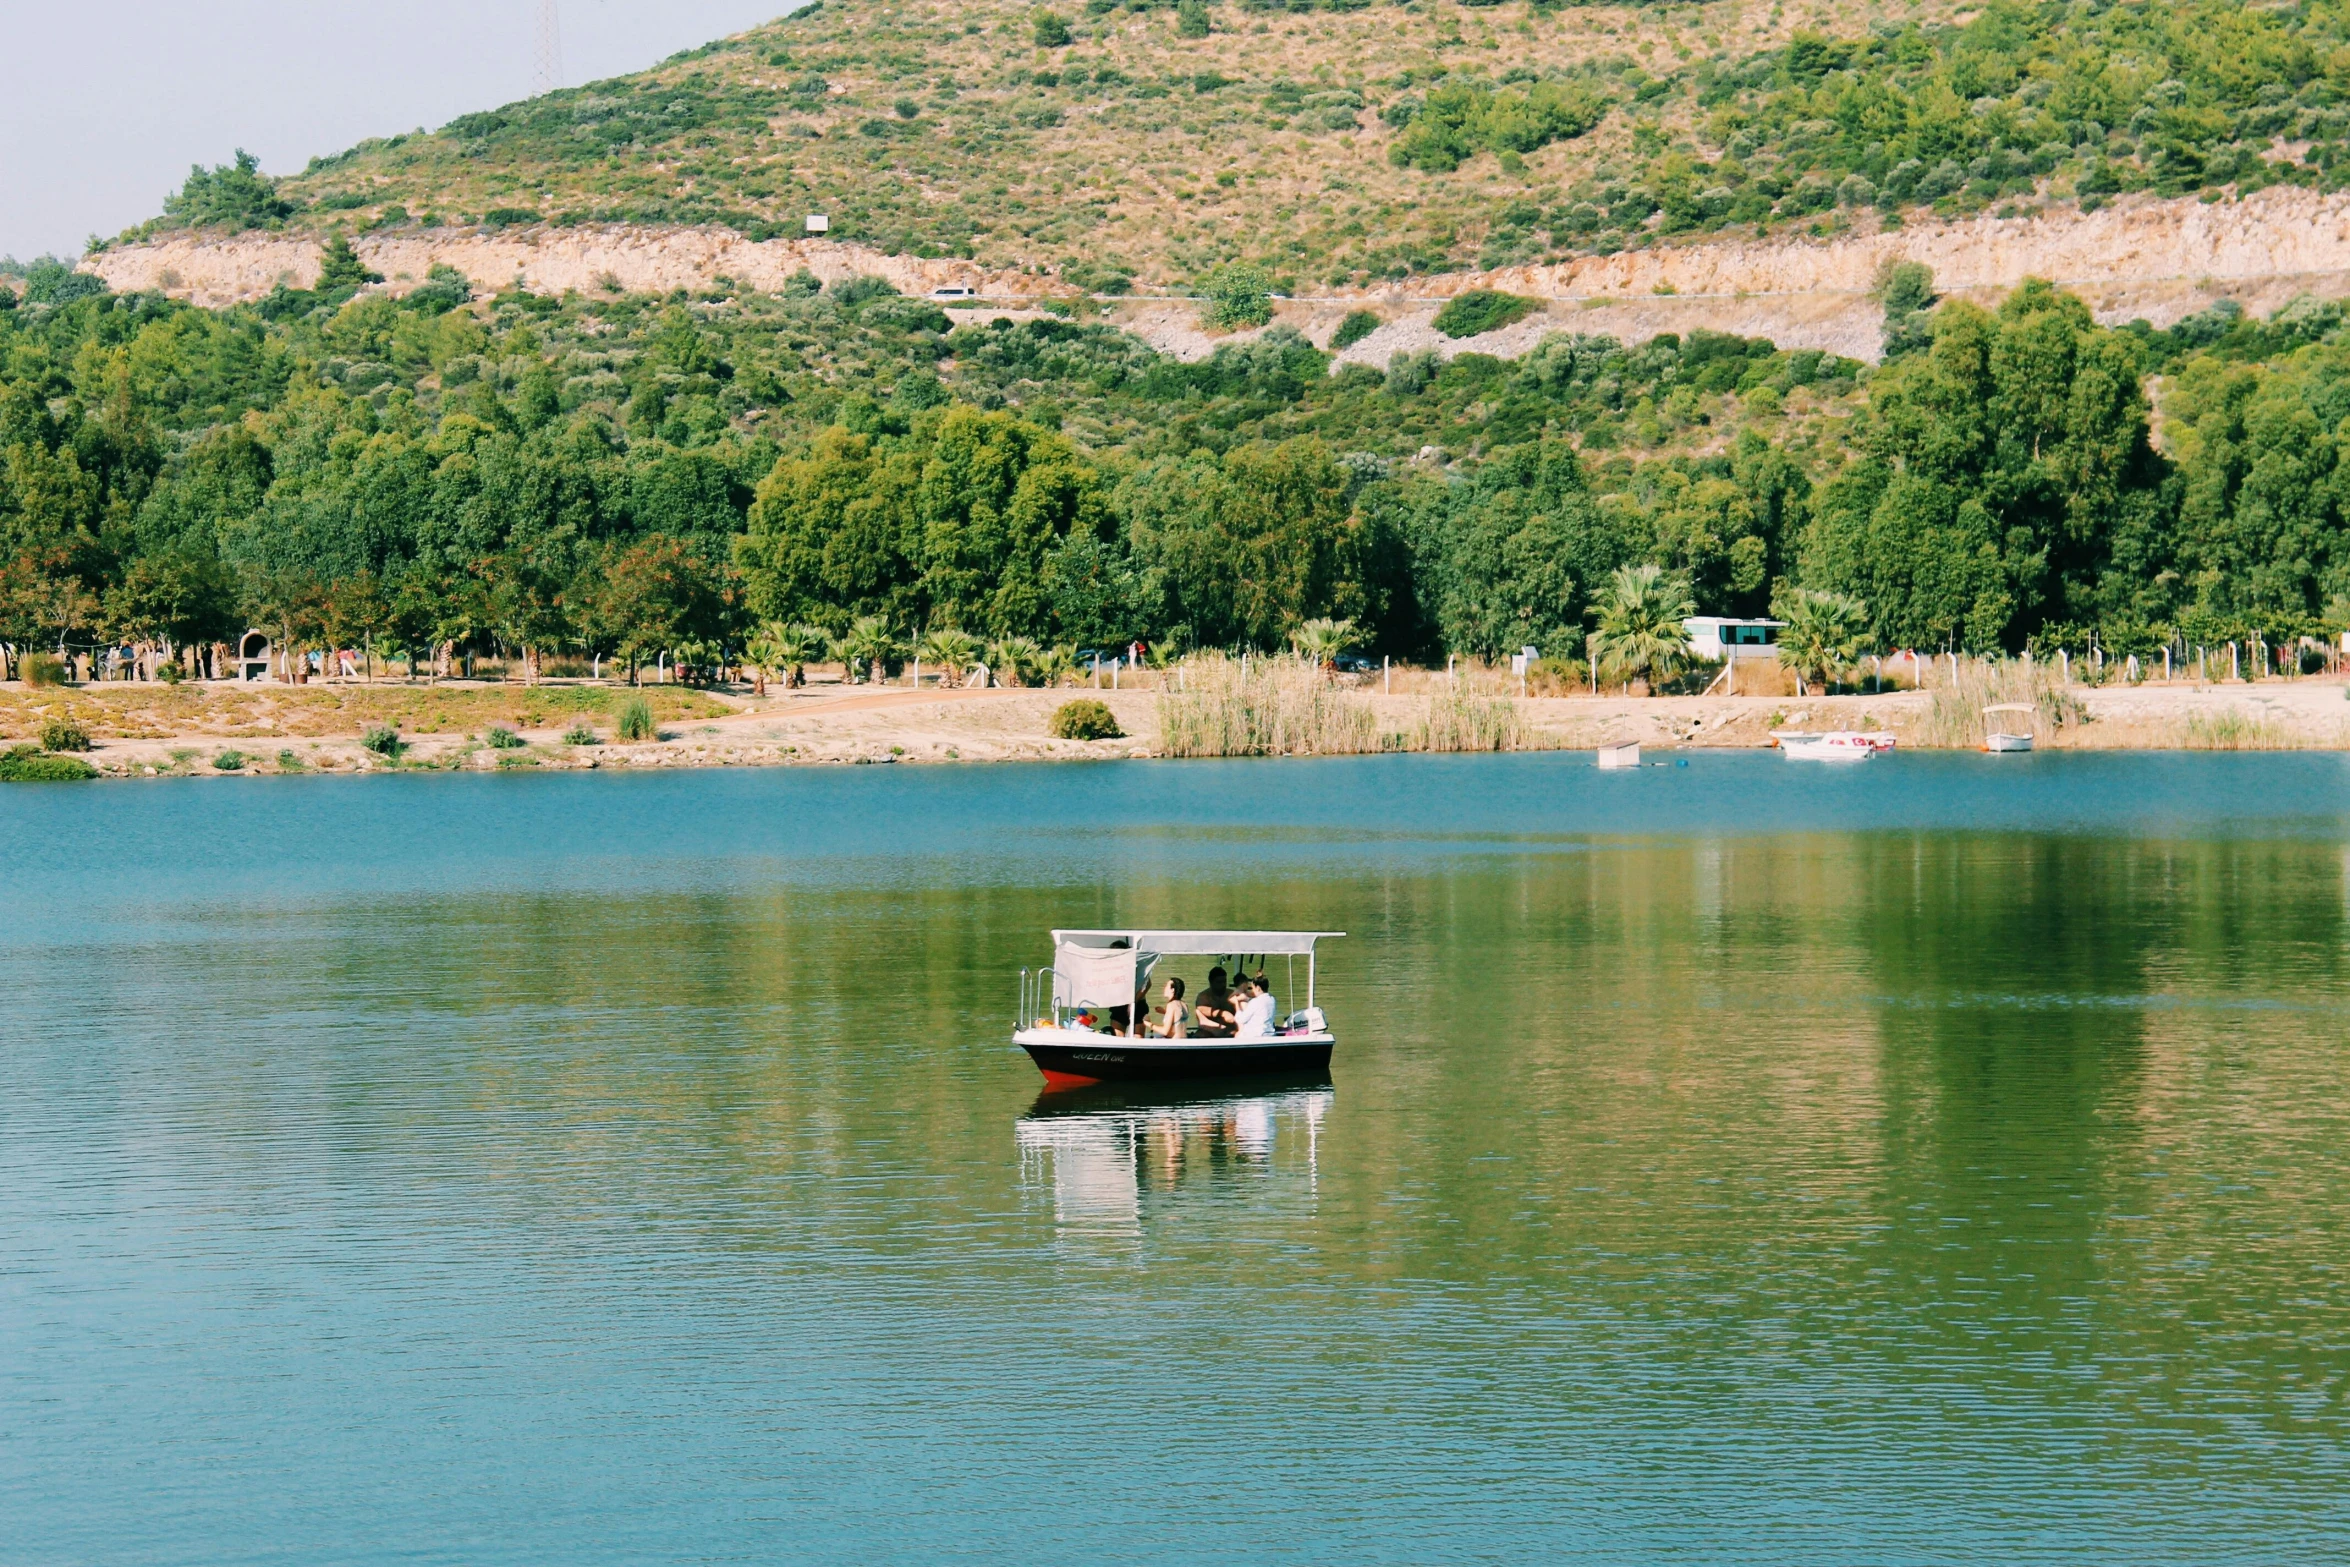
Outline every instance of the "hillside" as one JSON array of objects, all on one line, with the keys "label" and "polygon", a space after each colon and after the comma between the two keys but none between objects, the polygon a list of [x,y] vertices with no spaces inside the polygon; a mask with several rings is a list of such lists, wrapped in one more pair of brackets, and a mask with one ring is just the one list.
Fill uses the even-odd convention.
[{"label": "hillside", "polygon": [[1655,589],[1713,613],[1807,616],[1836,646],[2154,650],[2350,629],[2350,195],[2333,9],[2054,7],[1869,24],[1841,14],[1459,8],[1260,12],[1187,4],[1177,11],[820,10],[615,81],[359,149],[281,182],[240,161],[193,175],[157,225],[74,266],[46,258],[0,286],[0,638],[26,647],[135,637],[199,644],[257,623],[312,646],[503,647],[709,663],[753,640],[846,634],[881,666],[923,632],[998,638],[998,664],[1043,672],[1072,648],[1123,644],[1278,648],[1314,619],[1347,620],[1362,646],[1413,657],[1590,652],[1585,633]]},{"label": "hillside", "polygon": [[1028,272],[1103,291],[1180,289],[1235,261],[1261,262],[1292,292],[1353,288],[1431,273],[1533,266],[1703,239],[1863,235],[1926,218],[2020,219],[2092,211],[2124,194],[2236,196],[2280,182],[2329,191],[2348,178],[2350,35],[2339,0],[2274,11],[2233,4],[1916,7],[1898,21],[1861,6],[1465,7],[1438,0],[1352,10],[1260,10],[1186,0],[1177,8],[915,1],[819,5],[637,74],[462,117],[436,132],[368,142],[275,185],[232,167],[196,179],[139,238],[182,227],[420,234],[434,229],[721,224],[753,240],[799,234],[806,214],[825,213],[834,239],[905,257],[967,257],[991,273]]}]

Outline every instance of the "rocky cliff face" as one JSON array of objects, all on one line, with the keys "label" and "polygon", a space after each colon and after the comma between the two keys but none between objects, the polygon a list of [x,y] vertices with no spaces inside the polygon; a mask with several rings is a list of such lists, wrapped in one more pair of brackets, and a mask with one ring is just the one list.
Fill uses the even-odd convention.
[{"label": "rocky cliff face", "polygon": [[[2109,324],[2142,317],[2160,326],[2227,296],[2262,314],[2298,295],[2350,296],[2350,197],[2276,186],[2236,202],[2132,200],[2088,215],[2069,211],[2022,219],[1980,219],[1825,240],[1796,238],[1664,248],[1536,266],[1412,279],[1382,290],[1294,302],[1283,314],[1322,342],[1348,307],[1371,306],[1390,322],[1344,357],[1380,365],[1395,349],[1428,346],[1515,355],[1554,329],[1604,332],[1629,340],[1705,326],[1868,359],[1876,355],[1880,316],[1869,294],[1881,266],[1896,259],[1924,262],[1944,295],[1990,300],[2029,276],[2071,287]],[[987,271],[968,261],[889,256],[852,244],[812,240],[749,241],[727,230],[606,226],[515,231],[412,231],[359,237],[354,248],[395,294],[422,282],[432,265],[453,266],[484,290],[661,292],[706,287],[719,278],[770,291],[804,268],[827,282],[862,274],[883,276],[907,294],[956,286],[1019,305],[1067,290],[1047,275]],[[318,276],[319,245],[309,238],[249,234],[225,238],[182,237],[100,253],[82,264],[118,290],[157,289],[210,306],[260,298],[279,282],[306,287]],[[1553,300],[1551,309],[1466,345],[1438,338],[1425,324],[1443,299],[1472,288],[1498,288]],[[1193,358],[1213,348],[1186,307],[1137,300],[1118,314],[1161,348]]]},{"label": "rocky cliff face", "polygon": [[[396,295],[422,283],[433,265],[452,266],[486,291],[519,285],[540,293],[660,292],[705,288],[722,276],[760,291],[775,291],[802,268],[825,281],[877,274],[909,294],[950,286],[980,288],[993,297],[1038,291],[1047,282],[1024,274],[989,274],[971,262],[889,256],[852,244],[814,240],[751,241],[723,228],[637,228],[618,225],[512,231],[429,230],[358,236],[352,246],[366,266],[386,277],[385,290]],[[211,307],[260,299],[278,284],[309,288],[319,274],[321,247],[312,237],[248,233],[223,238],[181,237],[111,250],[85,259],[81,269],[99,274],[116,290],[155,289]]]}]

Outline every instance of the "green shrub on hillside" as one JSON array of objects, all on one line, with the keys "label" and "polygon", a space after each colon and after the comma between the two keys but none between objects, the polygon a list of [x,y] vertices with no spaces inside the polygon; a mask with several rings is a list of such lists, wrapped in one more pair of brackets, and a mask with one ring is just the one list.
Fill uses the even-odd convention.
[{"label": "green shrub on hillside", "polygon": [[292,215],[295,206],[278,194],[275,181],[259,173],[256,156],[238,148],[233,163],[209,169],[194,165],[180,190],[164,200],[164,216],[189,227],[219,227],[235,230],[258,227]]},{"label": "green shrub on hillside", "polygon": [[1368,310],[1354,310],[1345,316],[1332,336],[1331,345],[1333,351],[1342,350],[1374,333],[1384,323],[1376,313]]},{"label": "green shrub on hillside", "polygon": [[1472,290],[1456,296],[1447,302],[1434,317],[1433,324],[1438,331],[1452,338],[1474,337],[1514,323],[1538,308],[1540,302],[1526,297],[1493,290]]},{"label": "green shrub on hillside", "polygon": [[1448,174],[1480,151],[1526,153],[1555,141],[1576,137],[1598,125],[1608,110],[1607,102],[1586,89],[1542,81],[1524,90],[1495,90],[1477,83],[1447,84],[1431,90],[1420,105],[1406,105],[1396,116],[1402,125],[1387,154],[1395,165]]},{"label": "green shrub on hillside", "polygon": [[87,752],[92,749],[92,742],[86,731],[68,720],[57,719],[46,722],[40,731],[40,743],[43,750],[56,753],[73,752]]},{"label": "green shrub on hillside", "polygon": [[1227,329],[1244,329],[1265,325],[1272,318],[1271,279],[1261,268],[1246,263],[1221,268],[1209,278],[1205,290],[1210,301],[1209,319],[1212,325]]}]

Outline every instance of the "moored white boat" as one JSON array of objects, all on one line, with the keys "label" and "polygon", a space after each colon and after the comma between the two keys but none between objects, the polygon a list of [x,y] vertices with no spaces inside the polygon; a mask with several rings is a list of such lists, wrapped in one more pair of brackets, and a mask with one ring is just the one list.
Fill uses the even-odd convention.
[{"label": "moored white boat", "polygon": [[1775,737],[1775,743],[1789,759],[1835,762],[1854,762],[1867,761],[1883,751],[1890,751],[1895,743],[1893,736],[1856,731],[1833,731],[1817,733],[1783,733]]},{"label": "moored white boat", "polygon": [[[1131,930],[1054,930],[1054,964],[1042,970],[1022,970],[1019,1020],[1013,1038],[1054,1087],[1081,1087],[1095,1084],[1326,1070],[1336,1041],[1315,1001],[1315,943],[1343,932]],[[1306,1006],[1251,1028],[1245,1015],[1240,1032],[1161,1037],[1137,1028],[1138,1006],[1167,959],[1179,957],[1212,958],[1237,973],[1248,969],[1245,960],[1285,959],[1292,978],[1297,958],[1305,959]]]},{"label": "moored white boat", "polygon": [[2020,713],[2029,716],[2036,713],[2036,708],[2031,703],[2004,703],[1987,706],[1983,711],[1988,722],[1984,750],[1993,753],[2027,753],[2033,749],[2033,736],[2028,729],[2023,733],[2008,732],[1988,725],[1997,723],[1991,715],[2007,713]]}]

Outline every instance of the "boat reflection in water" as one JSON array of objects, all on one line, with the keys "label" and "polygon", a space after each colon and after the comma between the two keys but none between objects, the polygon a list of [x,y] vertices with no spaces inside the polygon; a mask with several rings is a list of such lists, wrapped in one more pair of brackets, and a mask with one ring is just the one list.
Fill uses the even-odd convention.
[{"label": "boat reflection in water", "polygon": [[1146,1209],[1234,1195],[1258,1185],[1270,1196],[1311,1200],[1318,1180],[1318,1136],[1335,1094],[1326,1072],[1305,1077],[1249,1080],[1245,1086],[1198,1082],[1182,1086],[1115,1085],[1043,1094],[1015,1126],[1024,1183],[1051,1181],[1056,1221],[1065,1232],[1135,1233]]}]

